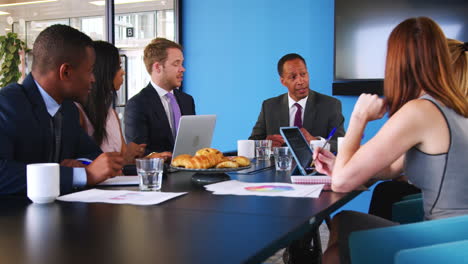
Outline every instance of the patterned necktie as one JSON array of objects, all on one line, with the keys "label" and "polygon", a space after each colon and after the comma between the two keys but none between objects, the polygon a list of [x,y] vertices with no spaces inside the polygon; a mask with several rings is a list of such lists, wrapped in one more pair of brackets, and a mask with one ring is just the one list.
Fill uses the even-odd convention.
[{"label": "patterned necktie", "polygon": [[174,139],[177,134],[178,127],[181,114],[179,106],[175,97],[174,94],[170,93],[167,93],[166,96],[169,100],[169,103],[172,111],[173,125],[173,131]]},{"label": "patterned necktie", "polygon": [[295,114],[294,122],[294,126],[299,127],[297,128],[302,128],[302,106],[300,104],[296,103],[293,105],[296,106],[297,110]]}]

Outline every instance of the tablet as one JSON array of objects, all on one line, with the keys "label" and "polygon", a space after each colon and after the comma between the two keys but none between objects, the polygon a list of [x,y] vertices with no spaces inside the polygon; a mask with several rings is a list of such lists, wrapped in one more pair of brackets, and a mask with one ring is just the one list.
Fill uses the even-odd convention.
[{"label": "tablet", "polygon": [[316,174],[316,171],[310,168],[310,166],[313,160],[313,153],[308,143],[301,132],[300,132],[299,128],[295,127],[281,127],[280,132],[288,147],[289,147],[297,165],[297,168],[302,175],[311,175]]}]

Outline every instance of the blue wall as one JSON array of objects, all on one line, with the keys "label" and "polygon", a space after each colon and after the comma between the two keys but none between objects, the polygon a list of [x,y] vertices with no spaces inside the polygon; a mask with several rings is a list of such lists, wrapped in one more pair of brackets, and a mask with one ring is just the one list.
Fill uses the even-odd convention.
[{"label": "blue wall", "polygon": [[[306,60],[309,72],[311,89],[328,95],[332,95],[334,32],[334,1],[330,0],[220,0],[182,0],[182,29],[186,72],[184,79],[184,91],[192,95],[196,101],[197,114],[217,114],[217,123],[212,146],[224,151],[236,149],[236,139],[247,139],[257,119],[263,100],[284,93],[288,90],[280,84],[276,68],[277,61],[285,54],[293,52],[301,54]],[[343,114],[346,119],[345,128],[357,97],[337,96],[343,106]],[[347,206],[355,210],[367,211],[370,192],[366,192]],[[370,124],[366,131],[365,141],[374,134],[383,122],[378,121]]]}]

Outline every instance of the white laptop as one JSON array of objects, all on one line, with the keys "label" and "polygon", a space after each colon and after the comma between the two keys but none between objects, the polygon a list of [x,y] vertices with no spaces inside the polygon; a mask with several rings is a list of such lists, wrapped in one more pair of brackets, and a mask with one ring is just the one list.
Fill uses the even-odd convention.
[{"label": "white laptop", "polygon": [[211,146],[212,139],[214,131],[216,120],[216,115],[183,115],[180,120],[173,151],[173,157],[176,157],[181,154],[185,154],[194,155],[196,151],[202,148],[206,148]]}]

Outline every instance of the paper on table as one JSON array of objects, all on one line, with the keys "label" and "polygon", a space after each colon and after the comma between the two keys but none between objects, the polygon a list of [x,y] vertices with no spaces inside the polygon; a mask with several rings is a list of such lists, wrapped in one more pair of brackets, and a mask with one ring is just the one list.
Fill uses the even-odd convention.
[{"label": "paper on table", "polygon": [[240,182],[235,180],[227,181],[204,186],[208,191],[212,191],[216,195],[251,195],[262,196],[285,197],[299,197],[318,198],[323,188],[324,184],[310,185],[298,185],[286,183],[273,182],[261,183]]},{"label": "paper on table", "polygon": [[103,186],[122,185],[138,185],[139,183],[139,177],[137,176],[115,176],[117,177],[107,179],[107,180],[97,185]]},{"label": "paper on table", "polygon": [[141,192],[137,191],[115,190],[107,190],[91,189],[89,190],[83,191],[70,194],[58,197],[57,200],[63,201],[74,202],[104,203],[123,204],[146,205],[152,205],[157,204],[184,194],[187,192],[178,193],[156,192]]}]

